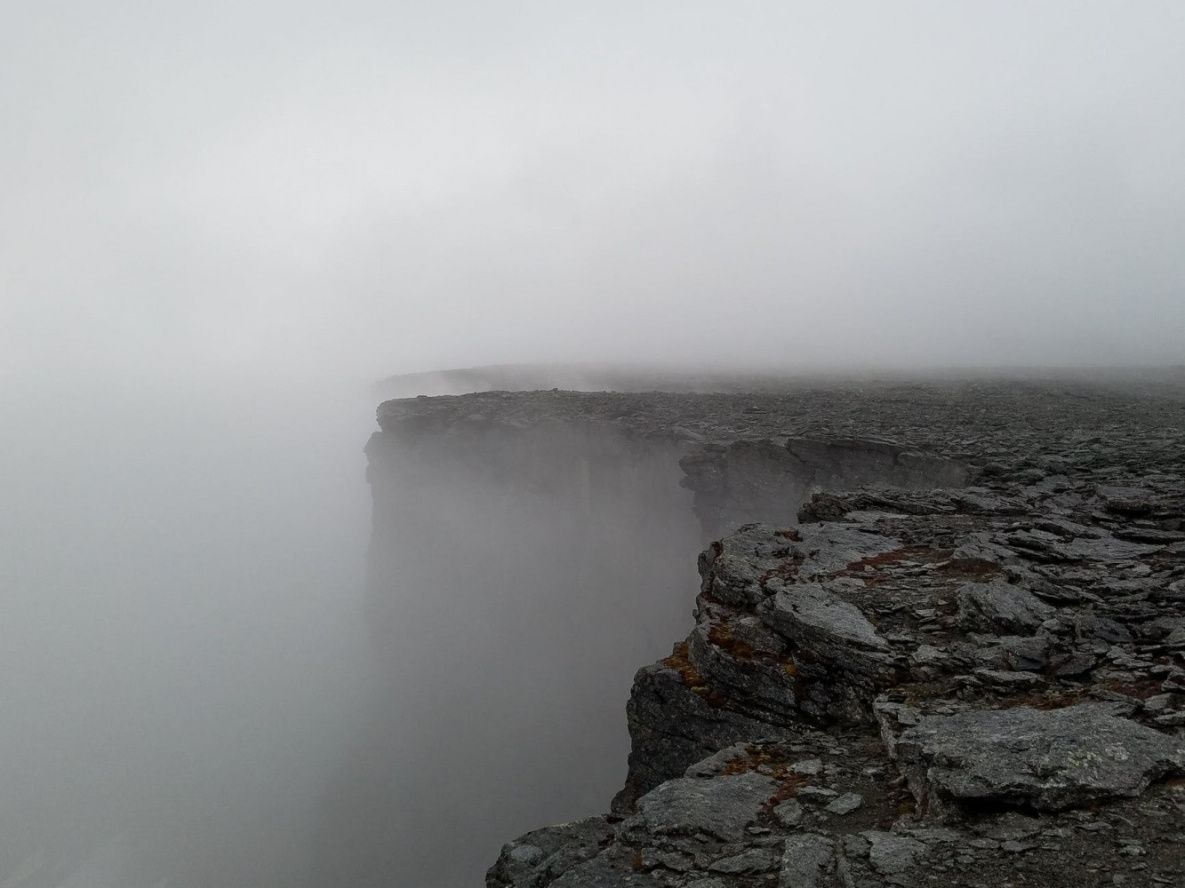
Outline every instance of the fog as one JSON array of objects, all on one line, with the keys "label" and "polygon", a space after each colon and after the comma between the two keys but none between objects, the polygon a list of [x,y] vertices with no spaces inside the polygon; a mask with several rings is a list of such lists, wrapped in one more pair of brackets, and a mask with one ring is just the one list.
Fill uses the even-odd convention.
[{"label": "fog", "polygon": [[[357,885],[409,867],[403,850],[438,842],[446,825],[465,833],[468,849],[434,871],[474,874],[500,838],[549,820],[603,810],[623,762],[627,676],[677,636],[676,578],[616,636],[612,598],[591,606],[587,591],[612,576],[628,602],[639,552],[612,563],[558,546],[530,577],[508,566],[492,600],[444,590],[473,580],[509,540],[568,540],[552,517],[565,501],[530,505],[486,535],[466,511],[505,494],[496,487],[420,489],[405,534],[424,541],[413,581],[385,589],[388,604],[419,609],[375,627],[376,580],[366,572],[372,508],[364,475],[377,395],[459,392],[474,384],[431,375],[442,368],[564,362],[539,384],[582,385],[582,366],[679,364],[699,374],[727,365],[829,372],[1185,364],[1185,166],[1185,7],[1178,0],[846,3],[384,3],[11,0],[0,2],[0,602],[0,888],[310,886],[333,879],[353,849]],[[469,793],[447,791],[436,809],[425,765],[445,754],[447,728],[483,722],[437,702],[465,698],[487,719],[456,749]],[[596,728],[546,720],[549,704],[579,694]],[[389,840],[387,809],[413,797],[421,825]],[[482,617],[493,618],[459,661],[440,653]],[[647,570],[694,564],[694,543],[683,540]],[[437,548],[439,527],[463,528],[460,560]],[[382,626],[417,626],[399,661]],[[516,781],[529,760],[550,776],[526,791]],[[592,524],[613,526],[622,503],[606,503]],[[543,620],[527,637],[509,613]],[[583,747],[587,767],[565,784]],[[482,699],[463,680],[478,670]]]},{"label": "fog", "polygon": [[1176,234],[1185,224],[1185,119],[1185,9],[1176,0],[954,4],[937,0],[892,3],[657,2],[646,4],[287,2],[54,2],[0,6],[0,281],[6,305],[0,332],[0,367],[12,374],[50,349],[59,360],[154,370],[183,364],[229,375],[338,367],[376,378],[393,372],[528,361],[672,360],[887,364],[1180,363],[1185,265]]},{"label": "fog", "polygon": [[0,880],[14,888],[65,885],[266,885],[304,885],[315,806],[360,720],[371,674],[362,627],[360,593],[369,511],[360,443],[369,431],[367,401],[345,385],[336,391],[213,387],[182,389],[145,383],[133,393],[80,382],[68,386],[5,393],[0,485],[5,506],[0,532],[3,619],[0,624],[0,680],[6,713],[0,738]]}]

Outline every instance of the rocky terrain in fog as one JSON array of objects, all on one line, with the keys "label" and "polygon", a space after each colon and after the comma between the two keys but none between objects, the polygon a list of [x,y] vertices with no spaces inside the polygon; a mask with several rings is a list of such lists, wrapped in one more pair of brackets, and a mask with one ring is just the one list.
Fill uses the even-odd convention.
[{"label": "rocky terrain in fog", "polygon": [[[925,885],[1178,885],[1185,879],[1185,391],[1177,379],[1145,379],[1106,383],[1080,379],[917,382],[799,381],[776,391],[740,394],[501,392],[389,402],[379,409],[383,435],[445,448],[464,440],[456,458],[473,460],[475,442],[519,440],[518,459],[502,445],[480,471],[552,485],[574,469],[541,457],[599,440],[676,461],[704,540],[694,629],[668,656],[637,672],[626,711],[631,741],[627,779],[607,814],[530,832],[506,845],[487,877],[488,888],[651,886],[694,888]],[[590,495],[587,470],[574,486]],[[604,551],[588,568],[614,560]]]}]

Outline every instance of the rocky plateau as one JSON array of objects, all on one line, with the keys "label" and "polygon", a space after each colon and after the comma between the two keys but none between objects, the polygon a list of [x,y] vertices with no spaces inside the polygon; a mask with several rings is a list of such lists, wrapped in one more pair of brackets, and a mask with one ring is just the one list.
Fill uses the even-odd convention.
[{"label": "rocky plateau", "polygon": [[507,843],[487,876],[487,888],[882,888],[886,886],[1185,886],[1185,388],[1179,379],[1076,380],[810,381],[744,394],[504,392],[388,402],[379,411],[384,434],[454,436],[467,425],[510,435],[593,427],[677,461],[703,536],[693,630],[664,658],[637,671],[626,712],[631,742],[626,783],[604,815],[536,830]]}]

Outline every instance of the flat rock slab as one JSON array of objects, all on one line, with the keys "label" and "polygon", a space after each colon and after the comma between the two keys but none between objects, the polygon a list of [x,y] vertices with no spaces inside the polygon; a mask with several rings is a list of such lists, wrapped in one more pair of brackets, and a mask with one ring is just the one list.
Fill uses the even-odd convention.
[{"label": "flat rock slab", "polygon": [[882,875],[891,879],[894,884],[910,884],[896,880],[911,871],[926,851],[926,845],[914,839],[882,831],[869,831],[862,834],[870,843],[869,860],[873,869]]},{"label": "flat rock slab", "polygon": [[1043,602],[1026,589],[1001,581],[989,583],[969,583],[960,588],[956,594],[960,624],[973,631],[982,631],[1002,635],[1029,635],[1037,631],[1043,622],[1055,613],[1055,608]]},{"label": "flat rock slab", "polygon": [[858,608],[834,594],[821,584],[805,583],[787,586],[777,593],[766,618],[774,628],[800,645],[817,647],[821,653],[839,655],[851,648],[884,652],[890,651],[887,642]]},{"label": "flat rock slab", "polygon": [[725,841],[740,841],[745,835],[745,827],[757,818],[763,805],[777,792],[778,784],[771,778],[754,772],[705,780],[685,778],[667,781],[638,800],[638,825],[653,835],[689,835],[703,833]]},{"label": "flat rock slab", "polygon": [[1181,742],[1116,714],[1116,706],[1109,704],[1085,704],[1046,712],[1025,707],[1004,710],[967,712],[951,716],[926,716],[900,734],[892,746],[899,763],[921,805],[938,813],[951,804],[1001,803],[1045,811],[1055,811],[1088,805],[1111,797],[1137,797],[1153,781],[1185,770],[1185,746]]},{"label": "flat rock slab", "polygon": [[817,834],[801,834],[789,837],[785,842],[779,875],[778,888],[816,888],[821,885],[826,873],[834,864],[835,853],[833,839]]}]

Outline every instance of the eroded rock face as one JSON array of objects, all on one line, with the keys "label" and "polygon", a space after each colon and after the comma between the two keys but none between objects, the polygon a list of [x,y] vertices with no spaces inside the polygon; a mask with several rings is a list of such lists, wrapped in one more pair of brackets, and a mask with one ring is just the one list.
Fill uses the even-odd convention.
[{"label": "eroded rock face", "polygon": [[794,524],[798,510],[813,489],[848,490],[875,483],[906,489],[958,488],[967,484],[968,467],[956,460],[910,450],[894,443],[863,438],[808,439],[792,437],[778,442],[741,440],[726,445],[708,446],[680,461],[688,477],[681,483],[695,492],[695,509],[706,530],[713,536],[749,522],[760,521]]},{"label": "eroded rock face", "polygon": [[[505,886],[656,884],[670,888],[984,886],[1010,884],[1155,886],[1185,884],[1185,576],[1185,420],[1185,399],[1153,416],[1137,403],[1085,418],[1074,432],[1036,431],[1013,418],[1014,434],[969,420],[961,435],[984,455],[958,454],[976,467],[972,486],[927,490],[879,486],[815,493],[794,506],[802,522],[751,524],[724,534],[701,554],[695,628],[671,656],[639,672],[627,711],[634,743],[627,789],[616,800],[619,821],[596,858],[597,883],[568,870],[563,883],[539,869]],[[714,830],[714,784],[748,775],[760,777],[741,822],[720,808],[727,835]],[[668,799],[697,799],[694,829],[662,831],[638,826]],[[733,451],[752,465],[771,458],[766,443]],[[1038,399],[1049,415],[1060,409],[1056,395]]]}]

